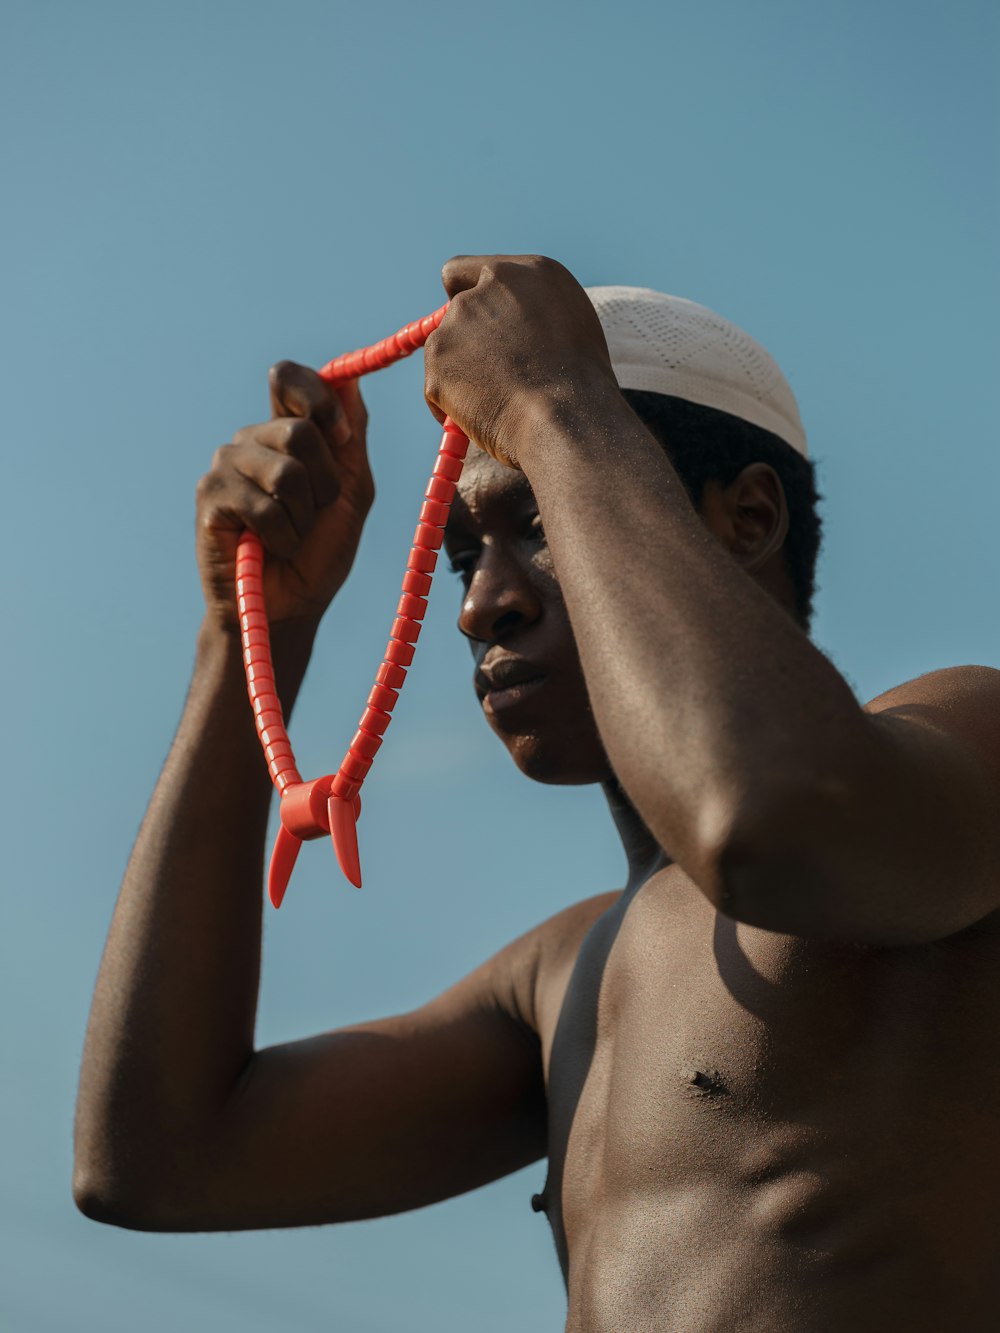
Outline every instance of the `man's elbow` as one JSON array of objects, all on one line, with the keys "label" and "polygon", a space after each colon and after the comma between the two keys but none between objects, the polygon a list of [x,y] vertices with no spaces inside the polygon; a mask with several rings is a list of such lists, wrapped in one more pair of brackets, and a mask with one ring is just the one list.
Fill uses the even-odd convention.
[{"label": "man's elbow", "polygon": [[131,1229],[144,1229],[133,1207],[117,1196],[115,1191],[107,1187],[105,1183],[79,1169],[74,1172],[72,1187],[73,1200],[77,1208],[85,1217],[96,1222]]},{"label": "man's elbow", "polygon": [[72,1194],[75,1205],[84,1216],[96,1222],[130,1230],[155,1232],[182,1230],[178,1225],[171,1226],[165,1217],[161,1208],[157,1208],[151,1197],[140,1197],[138,1193],[78,1163],[75,1167],[72,1184]]}]

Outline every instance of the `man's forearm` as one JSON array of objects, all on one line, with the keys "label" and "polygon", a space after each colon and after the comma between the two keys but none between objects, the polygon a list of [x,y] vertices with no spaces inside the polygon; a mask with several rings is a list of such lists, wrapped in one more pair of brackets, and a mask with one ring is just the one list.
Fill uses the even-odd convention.
[{"label": "man's forearm", "polygon": [[738,566],[698,515],[664,451],[620,397],[610,394],[584,407],[557,404],[538,409],[517,445],[519,460],[533,489],[577,642],[594,714],[611,763],[627,794],[659,842],[712,897],[718,893],[719,854],[730,834],[787,793],[836,779],[863,743],[863,715],[847,683],[769,593]]},{"label": "man's forearm", "polygon": [[[200,634],[194,678],[178,733],[153,797],[126,871],[98,977],[86,1039],[77,1112],[77,1194],[117,1198],[147,1189],[159,1170],[181,1170],[186,1150],[196,1152],[204,1131],[231,1094],[252,1053],[259,978],[262,904],[261,875],[270,786],[247,701],[238,639],[207,624]],[[312,628],[278,627],[273,644],[276,672],[286,714],[298,690],[312,646]]]}]

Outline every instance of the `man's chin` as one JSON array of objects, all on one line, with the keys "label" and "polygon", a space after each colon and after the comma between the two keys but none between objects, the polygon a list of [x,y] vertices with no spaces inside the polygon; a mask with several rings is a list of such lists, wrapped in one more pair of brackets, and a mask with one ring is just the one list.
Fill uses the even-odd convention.
[{"label": "man's chin", "polygon": [[549,785],[588,785],[605,781],[614,774],[602,749],[583,751],[564,745],[558,745],[536,734],[526,734],[513,737],[501,736],[516,766],[524,775],[537,782]]}]

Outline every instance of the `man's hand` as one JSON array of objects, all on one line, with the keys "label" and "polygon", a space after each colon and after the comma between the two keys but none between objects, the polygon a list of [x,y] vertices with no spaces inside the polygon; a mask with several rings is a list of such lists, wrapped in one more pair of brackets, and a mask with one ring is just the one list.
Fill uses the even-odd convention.
[{"label": "man's hand", "polygon": [[555,260],[530,256],[461,256],[451,259],[443,269],[443,283],[452,301],[440,328],[428,339],[425,350],[425,397],[438,420],[448,414],[475,443],[506,465],[520,467],[516,447],[536,407],[559,404],[592,393],[599,398],[618,391],[601,325],[588,296],[569,272]]},{"label": "man's hand", "polygon": [[270,371],[272,421],[238,430],[232,442],[216,451],[211,470],[199,482],[197,502],[197,555],[210,620],[229,629],[237,624],[234,589],[236,545],[245,527],[259,535],[268,556],[264,568],[264,588],[270,622],[301,619],[317,623],[350,571],[375,492],[366,447],[366,413],[356,381],[335,391],[309,368],[282,361]]}]

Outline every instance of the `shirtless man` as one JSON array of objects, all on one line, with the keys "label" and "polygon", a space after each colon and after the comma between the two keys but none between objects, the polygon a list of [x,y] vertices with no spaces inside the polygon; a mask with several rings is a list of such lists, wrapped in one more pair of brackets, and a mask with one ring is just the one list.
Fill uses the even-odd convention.
[{"label": "shirtless man", "polygon": [[[627,886],[558,913],[418,1011],[259,1051],[253,1049],[261,925],[261,866],[270,789],[247,708],[231,600],[235,538],[249,524],[271,552],[266,575],[279,686],[290,709],[324,608],[346,579],[374,492],[365,450],[365,415],[356,386],[335,395],[307,369],[284,364],[272,372],[274,420],[238,433],[199,488],[198,550],[208,607],[186,712],[125,877],[96,989],[83,1064],[77,1120],[76,1203],[90,1217],[122,1226],[169,1231],[315,1225],[387,1214],[447,1198],[549,1156],[543,1196],[566,1280],[572,1333],[887,1333],[1000,1328],[1000,672],[976,665],[935,670],[862,705],[806,633],[802,579],[786,557],[789,505],[773,459],[803,450],[794,399],[761,348],[711,332],[678,360],[716,361],[718,395],[749,365],[765,389],[733,398],[725,417],[687,381],[667,398],[613,370],[595,306],[562,266],[536,257],[453,259],[444,272],[452,308],[426,347],[427,400],[475,439],[449,524],[447,548],[466,585],[459,627],[472,646],[483,713],[523,773],[543,783],[601,783],[629,860]],[[739,430],[749,421],[762,457],[690,500],[668,455],[675,432]],[[661,369],[655,321],[630,320],[629,296],[601,316]]]}]

